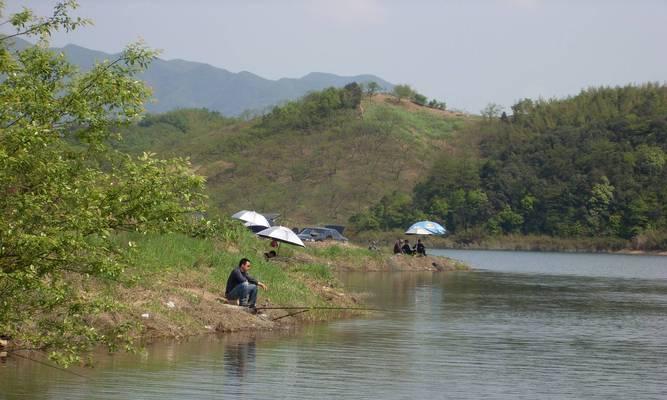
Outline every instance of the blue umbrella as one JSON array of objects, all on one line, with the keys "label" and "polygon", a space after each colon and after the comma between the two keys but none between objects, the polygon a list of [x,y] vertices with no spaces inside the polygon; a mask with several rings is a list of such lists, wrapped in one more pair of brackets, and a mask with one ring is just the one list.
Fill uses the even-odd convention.
[{"label": "blue umbrella", "polygon": [[445,228],[439,224],[431,221],[419,221],[411,226],[405,233],[412,235],[443,235],[447,232]]}]

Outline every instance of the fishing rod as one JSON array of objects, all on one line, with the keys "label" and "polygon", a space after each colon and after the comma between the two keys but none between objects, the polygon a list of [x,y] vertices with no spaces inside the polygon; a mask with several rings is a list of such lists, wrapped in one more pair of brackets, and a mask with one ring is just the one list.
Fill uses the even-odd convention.
[{"label": "fishing rod", "polygon": [[296,315],[310,311],[309,309],[305,309],[295,312],[291,313],[275,318],[271,319],[271,321],[275,321],[288,317]]},{"label": "fishing rod", "polygon": [[373,308],[351,307],[345,307],[315,306],[286,306],[282,307],[276,306],[266,306],[264,307],[256,307],[257,310],[300,310],[298,311],[289,313],[285,315],[271,319],[271,321],[276,321],[284,318],[293,316],[307,312],[313,310],[347,310],[370,311],[389,311],[385,310]]},{"label": "fishing rod", "polygon": [[256,307],[257,310],[306,310],[288,314],[282,317],[276,318],[278,319],[298,314],[302,312],[313,310],[340,310],[363,311],[371,311],[391,313],[407,313],[421,315],[433,315],[429,312],[422,312],[413,310],[395,309],[370,308],[362,307],[344,307],[322,306],[266,306],[262,307]]},{"label": "fishing rod", "polygon": [[278,306],[260,306],[255,309],[262,310],[269,310],[273,309],[280,310],[317,310],[347,310],[370,311],[380,311],[387,312],[392,310],[381,309],[377,308],[347,307],[340,307],[318,306],[286,306],[282,307]]},{"label": "fishing rod", "polygon": [[280,307],[268,306],[266,307],[255,307],[259,310],[267,310],[271,309],[280,310],[300,310],[298,311],[289,313],[285,315],[271,319],[271,321],[276,321],[284,318],[293,316],[307,312],[313,310],[350,310],[373,311],[388,311],[386,310],[372,308],[350,307],[333,307],[323,306],[319,307],[315,306],[292,306]]},{"label": "fishing rod", "polygon": [[85,379],[91,379],[87,376],[83,375],[77,373],[49,363],[31,358],[20,354],[16,351],[11,351],[7,352],[9,353],[20,358],[22,358],[42,365],[48,367],[53,368],[62,372],[68,373]]}]

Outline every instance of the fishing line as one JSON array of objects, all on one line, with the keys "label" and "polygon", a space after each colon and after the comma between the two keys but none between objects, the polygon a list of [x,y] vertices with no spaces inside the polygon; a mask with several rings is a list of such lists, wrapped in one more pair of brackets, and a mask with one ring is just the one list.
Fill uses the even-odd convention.
[{"label": "fishing line", "polygon": [[85,376],[66,369],[53,365],[43,361],[38,360],[25,356],[21,355],[14,351],[9,351],[11,352],[8,352],[20,358],[22,358],[48,367],[53,368],[62,372],[68,373],[82,378],[89,379],[91,379],[87,376]]}]

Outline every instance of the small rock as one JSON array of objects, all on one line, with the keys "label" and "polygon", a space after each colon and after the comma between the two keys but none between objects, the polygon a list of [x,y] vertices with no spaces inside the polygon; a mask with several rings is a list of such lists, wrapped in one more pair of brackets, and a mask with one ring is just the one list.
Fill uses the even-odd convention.
[{"label": "small rock", "polygon": [[141,314],[141,317],[145,319],[146,319],[150,318],[150,314],[148,313],[145,313]]},{"label": "small rock", "polygon": [[171,309],[175,308],[175,303],[172,301],[167,301],[169,302],[165,303],[166,306]]},{"label": "small rock", "polygon": [[205,325],[204,328],[208,330],[213,330],[214,328],[210,325]]}]

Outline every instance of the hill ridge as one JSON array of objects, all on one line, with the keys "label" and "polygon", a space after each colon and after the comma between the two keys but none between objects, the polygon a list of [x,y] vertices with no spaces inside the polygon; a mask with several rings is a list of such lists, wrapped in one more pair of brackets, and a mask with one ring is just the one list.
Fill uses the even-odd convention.
[{"label": "hill ridge", "polygon": [[[147,70],[139,76],[153,89],[154,97],[146,106],[148,111],[154,113],[166,112],[181,108],[205,108],[222,113],[227,116],[238,116],[247,111],[261,112],[278,104],[297,99],[310,92],[317,91],[330,87],[342,87],[352,82],[363,83],[374,81],[387,90],[391,90],[395,85],[373,74],[363,74],[344,76],[323,72],[311,72],[299,78],[284,77],[274,80],[268,79],[249,71],[232,72],[224,68],[203,62],[185,60],[180,58],[168,59],[156,58]],[[84,70],[91,68],[97,61],[114,58],[118,53],[109,53],[84,47],[72,42],[60,48],[53,48],[54,51],[63,52],[70,61]],[[14,47],[21,48],[32,45],[30,42],[17,38]]]}]

